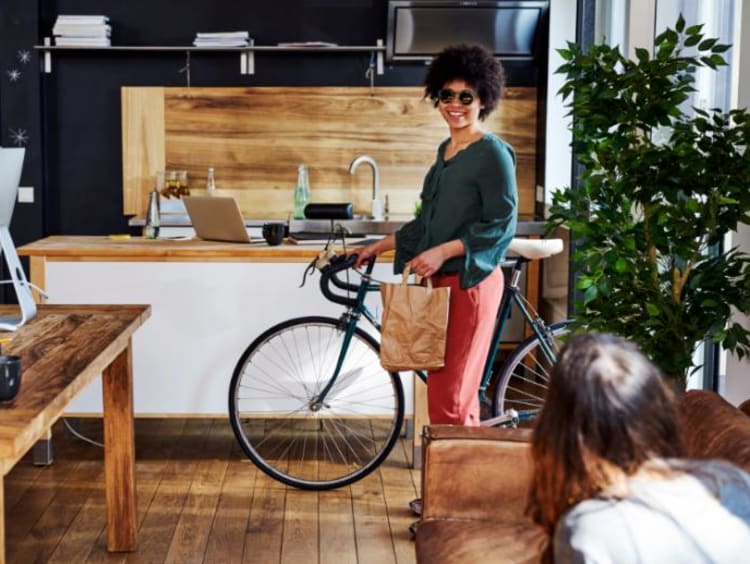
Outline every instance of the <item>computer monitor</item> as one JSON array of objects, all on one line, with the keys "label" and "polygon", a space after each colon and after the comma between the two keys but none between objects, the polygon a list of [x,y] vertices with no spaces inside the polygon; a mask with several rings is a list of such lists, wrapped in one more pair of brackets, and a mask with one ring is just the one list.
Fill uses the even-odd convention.
[{"label": "computer monitor", "polygon": [[25,148],[6,148],[0,147],[0,227],[9,227],[18,191],[25,151]]},{"label": "computer monitor", "polygon": [[20,308],[20,316],[12,317],[0,317],[0,330],[14,331],[31,319],[36,315],[36,307],[29,283],[26,278],[9,231],[9,227],[18,191],[25,151],[24,148],[0,148],[0,248],[8,268]]}]

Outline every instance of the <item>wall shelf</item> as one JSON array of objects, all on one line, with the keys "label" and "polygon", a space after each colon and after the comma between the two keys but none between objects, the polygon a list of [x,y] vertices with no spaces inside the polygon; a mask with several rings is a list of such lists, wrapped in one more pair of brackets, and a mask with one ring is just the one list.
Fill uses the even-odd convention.
[{"label": "wall shelf", "polygon": [[43,45],[35,45],[34,49],[43,52],[43,70],[46,74],[52,72],[51,58],[53,53],[76,52],[180,52],[186,55],[186,67],[189,71],[190,53],[238,53],[240,57],[240,74],[251,75],[255,73],[255,52],[288,53],[327,53],[331,54],[352,53],[370,53],[372,57],[370,66],[376,74],[382,75],[384,67],[383,57],[386,50],[382,39],[377,39],[377,45],[369,46],[309,45],[255,45],[223,47],[167,46],[125,46],[121,45],[107,46],[85,46],[51,45],[51,38],[45,37]]}]

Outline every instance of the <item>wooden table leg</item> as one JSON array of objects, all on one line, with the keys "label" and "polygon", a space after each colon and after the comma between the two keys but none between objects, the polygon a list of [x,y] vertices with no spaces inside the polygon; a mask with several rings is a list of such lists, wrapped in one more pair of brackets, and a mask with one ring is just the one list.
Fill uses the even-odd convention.
[{"label": "wooden table leg", "polygon": [[[34,284],[43,290],[46,290],[46,257],[31,256],[29,261],[30,265],[30,282]],[[32,294],[34,297],[37,304],[41,304],[46,301],[42,295],[36,290],[32,288]]]},{"label": "wooden table leg", "polygon": [[131,341],[128,345],[102,374],[105,457],[105,479],[108,522],[108,551],[133,551],[136,545],[136,499],[132,372],[132,364]]},{"label": "wooden table leg", "polygon": [[5,516],[4,507],[4,479],[0,476],[0,564],[5,564],[6,561],[5,556],[6,549],[5,542],[5,525],[4,514]]},{"label": "wooden table leg", "polygon": [[429,419],[427,405],[427,388],[425,382],[414,373],[413,378],[414,414],[413,412],[414,422],[413,453],[413,467],[420,470],[422,466],[422,433],[423,427],[429,423]]}]

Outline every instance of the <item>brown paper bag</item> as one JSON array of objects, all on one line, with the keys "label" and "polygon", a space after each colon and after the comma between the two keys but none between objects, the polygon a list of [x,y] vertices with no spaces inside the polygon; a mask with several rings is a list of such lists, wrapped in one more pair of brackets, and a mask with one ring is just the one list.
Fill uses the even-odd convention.
[{"label": "brown paper bag", "polygon": [[445,287],[433,288],[429,277],[426,286],[408,284],[409,269],[405,268],[401,283],[390,284],[384,283],[380,286],[383,308],[380,356],[381,364],[387,371],[414,370],[435,370],[444,366],[445,348],[448,319],[450,288]]}]

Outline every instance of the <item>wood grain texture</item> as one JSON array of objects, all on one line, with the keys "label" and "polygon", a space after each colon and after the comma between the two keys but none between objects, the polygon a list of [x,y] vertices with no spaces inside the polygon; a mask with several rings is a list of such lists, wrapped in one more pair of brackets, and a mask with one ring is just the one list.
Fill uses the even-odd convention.
[{"label": "wood grain texture", "polygon": [[139,88],[123,88],[121,92],[121,109],[123,165],[123,214],[145,214],[147,203],[147,194],[152,189],[156,172],[165,169],[164,116],[164,87],[143,87]]},{"label": "wood grain texture", "polygon": [[[420,87],[379,87],[372,90],[364,87],[256,87],[252,88],[167,88],[163,89],[164,136],[142,134],[137,138],[146,143],[164,146],[129,149],[123,156],[123,170],[144,171],[150,166],[126,161],[164,152],[166,168],[188,170],[192,193],[203,193],[207,167],[215,167],[219,194],[236,196],[245,217],[287,217],[290,212],[298,162],[308,163],[314,202],[352,201],[356,213],[368,213],[371,198],[372,174],[365,165],[350,176],[348,165],[359,154],[369,154],[380,164],[381,198],[388,194],[392,213],[410,213],[419,195],[426,172],[434,160],[437,146],[448,134],[446,126],[429,100],[425,100]],[[519,210],[523,215],[533,213],[536,160],[536,88],[509,88],[498,110],[488,117],[485,128],[500,135],[514,147],[518,158]],[[123,88],[123,100],[129,100],[127,121],[123,116],[123,127],[142,127],[143,121],[156,121],[149,117],[140,117],[138,104],[153,103],[154,89]],[[144,214],[146,193],[150,187],[124,177],[124,190],[128,195],[141,190],[139,197],[127,199],[139,205],[126,206],[125,213]],[[144,107],[142,114],[153,111]]]},{"label": "wood grain texture", "polygon": [[[30,280],[37,286],[42,289],[46,288],[46,266],[44,257],[32,257],[29,262],[29,268]],[[32,288],[32,294],[36,303],[44,303],[45,299],[43,297],[37,290]]]},{"label": "wood grain texture", "polygon": [[170,546],[167,561],[185,564],[202,562],[205,554],[221,491],[221,487],[228,465],[229,454],[236,442],[229,425],[223,420],[213,420],[207,443],[198,464]]},{"label": "wood grain texture", "polygon": [[246,533],[250,511],[250,504],[246,501],[252,498],[256,474],[260,471],[253,465],[249,463],[244,454],[240,452],[239,444],[235,441],[230,455],[227,469],[222,483],[220,496],[205,553],[205,561],[217,564],[234,564],[242,562]]},{"label": "wood grain texture", "polygon": [[175,534],[189,491],[193,478],[199,463],[199,455],[206,446],[212,422],[208,420],[188,420],[177,442],[159,476],[158,486],[139,529],[139,538],[138,549],[128,560],[132,562],[149,563],[178,561],[168,559],[171,541]]},{"label": "wood grain texture", "polygon": [[[9,562],[23,564],[33,562],[105,564],[133,563],[201,562],[207,564],[272,563],[288,561],[281,554],[296,557],[301,546],[318,547],[303,555],[302,563],[395,562],[406,564],[415,562],[414,543],[408,537],[408,524],[414,519],[405,503],[417,495],[405,455],[409,449],[403,438],[358,495],[349,487],[323,492],[302,492],[270,480],[256,486],[255,476],[263,474],[240,452],[226,419],[135,419],[137,454],[136,468],[139,500],[139,545],[134,553],[107,553],[104,525],[106,513],[100,449],[77,439],[65,431],[61,420],[54,427],[56,463],[40,471],[32,465],[31,453],[24,457],[6,478],[6,499],[9,503],[7,538]],[[375,506],[382,505],[386,514],[374,509],[370,526],[359,523],[359,529],[367,538],[360,540],[355,535],[355,519],[362,520],[360,494]],[[103,422],[99,417],[70,422],[83,434],[101,442]],[[206,535],[206,524],[212,523],[204,552],[201,548]],[[222,482],[219,503],[214,503],[217,483]],[[250,507],[261,509],[250,519]],[[288,493],[295,494],[297,499],[284,501]],[[317,511],[305,510],[310,503],[317,506]],[[233,441],[230,453],[227,448],[227,439]],[[222,480],[220,467],[226,465]],[[356,518],[352,507],[358,506]]]},{"label": "wood grain texture", "polygon": [[133,395],[132,350],[129,338],[128,344],[104,370],[102,375],[103,389],[104,436],[105,452],[105,476],[108,523],[119,523],[118,527],[108,526],[108,550],[113,551],[131,551],[135,549],[136,537],[136,509],[135,452],[133,418]]},{"label": "wood grain texture", "polygon": [[422,459],[423,449],[422,431],[424,426],[429,424],[429,418],[427,400],[427,387],[425,382],[414,373],[413,378],[414,409],[413,416],[414,436],[412,457],[414,466],[417,470],[422,468]]},{"label": "wood grain texture", "polygon": [[[39,306],[37,316],[13,334],[11,342],[4,347],[6,353],[22,356],[23,374],[20,391],[17,397],[0,411],[0,453],[4,466],[4,475],[62,413],[68,403],[109,365],[127,344],[131,335],[149,316],[150,306],[143,305],[125,306],[46,306]],[[8,315],[13,310],[12,306],[1,306],[0,315]]]},{"label": "wood grain texture", "polygon": [[[5,476],[38,439],[46,435],[51,425],[59,418],[70,401],[99,374],[104,373],[105,424],[108,428],[105,454],[108,512],[109,548],[115,550],[133,550],[135,542],[134,450],[132,416],[132,382],[130,350],[130,340],[133,333],[149,315],[151,306],[50,306],[42,305],[34,318],[12,335],[12,339],[5,347],[6,354],[21,356],[22,379],[19,394],[0,409],[0,462]],[[77,505],[73,507],[55,495],[50,502],[43,502],[41,519],[34,519],[30,537],[43,537],[45,541],[16,545],[16,556],[22,561],[47,561],[83,503],[83,499],[73,487],[70,494]],[[76,476],[87,484],[101,472],[100,465],[81,464],[87,476]],[[4,522],[0,521],[0,561],[5,561]],[[64,511],[43,509],[64,502]],[[8,306],[0,306],[0,315],[6,315],[13,310]],[[3,499],[0,495],[0,516],[5,514]]]},{"label": "wood grain texture", "polygon": [[358,549],[363,557],[359,558],[359,563],[384,564],[397,562],[392,543],[382,543],[383,538],[388,538],[391,533],[386,502],[383,493],[380,472],[377,471],[350,486],[352,492],[353,502],[354,526]]},{"label": "wood grain texture", "polygon": [[[284,244],[272,247],[262,242],[257,244],[227,243],[198,240],[153,240],[135,237],[127,240],[113,240],[103,236],[51,236],[18,248],[18,254],[22,256],[43,257],[50,261],[60,260],[71,261],[205,261],[227,262],[236,261],[271,262],[308,262],[319,253],[326,242],[322,241],[314,245],[304,245]],[[385,253],[380,260],[387,261],[392,259],[392,253]]]}]

